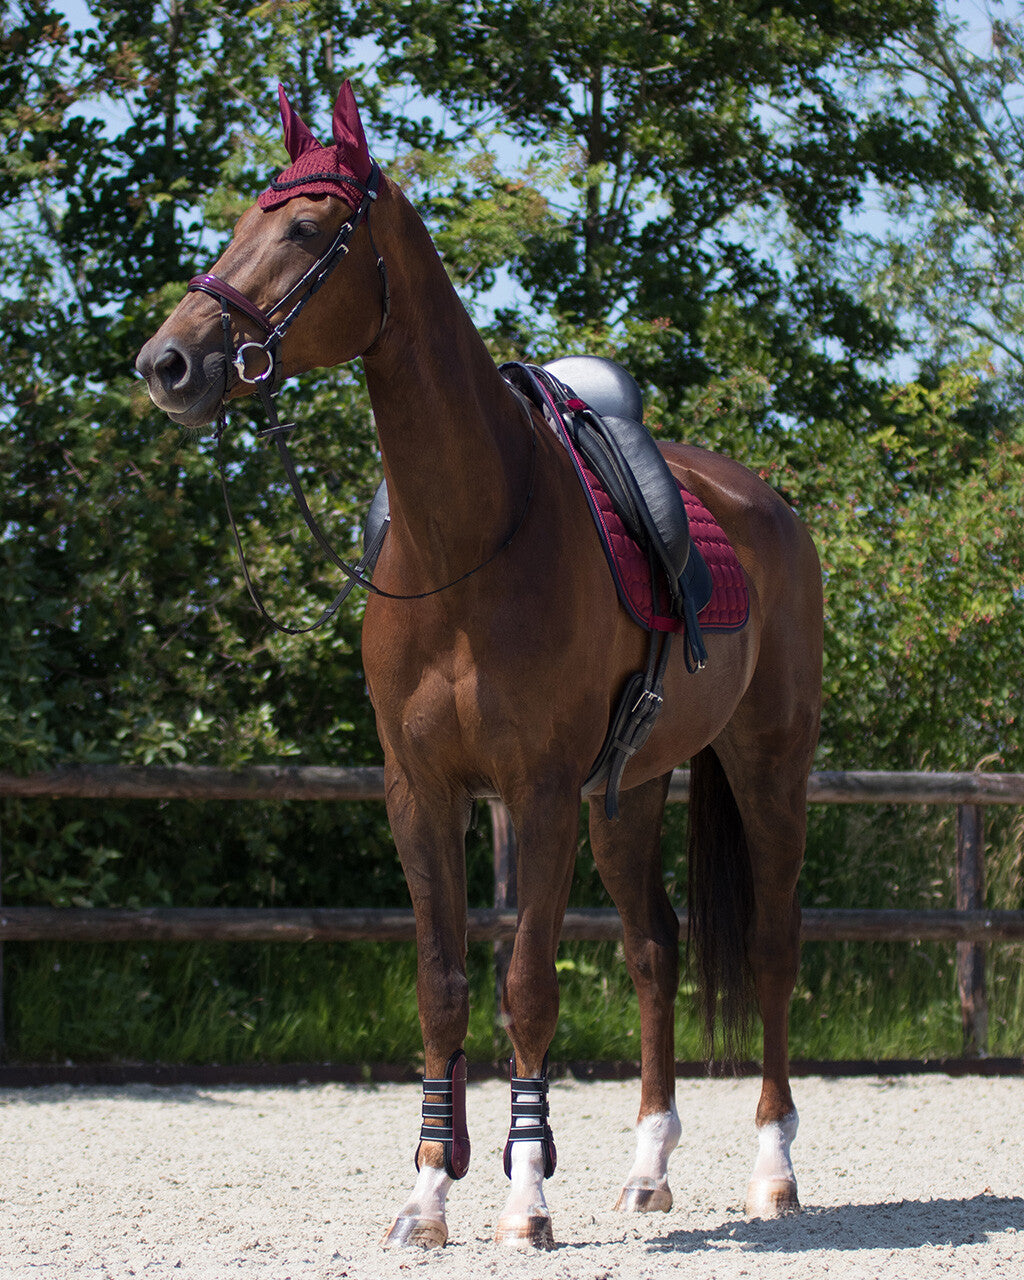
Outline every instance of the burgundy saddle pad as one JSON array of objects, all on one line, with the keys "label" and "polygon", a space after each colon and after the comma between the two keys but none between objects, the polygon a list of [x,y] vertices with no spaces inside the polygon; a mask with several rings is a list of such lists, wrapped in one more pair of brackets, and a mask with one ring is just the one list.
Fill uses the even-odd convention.
[{"label": "burgundy saddle pad", "polygon": [[[682,620],[662,614],[659,610],[649,560],[629,534],[594,474],[581,460],[585,480],[590,491],[595,520],[621,601],[634,620],[648,631],[684,632],[686,626]],[[749,615],[749,596],[744,573],[732,545],[714,517],[702,502],[679,484],[680,492],[686,507],[691,539],[699,549],[710,571],[713,584],[712,597],[697,617],[703,631],[728,631],[742,629]]]}]

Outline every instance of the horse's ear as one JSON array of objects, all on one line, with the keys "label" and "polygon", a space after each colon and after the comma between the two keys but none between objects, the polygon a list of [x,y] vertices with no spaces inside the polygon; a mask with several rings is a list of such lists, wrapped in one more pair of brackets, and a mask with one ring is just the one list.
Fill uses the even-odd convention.
[{"label": "horse's ear", "polygon": [[293,163],[307,151],[321,146],[307,126],[288,101],[283,85],[279,84],[278,93],[281,116],[284,129],[285,146]]},{"label": "horse's ear", "polygon": [[350,81],[346,80],[342,85],[335,104],[333,116],[333,134],[335,141],[341,148],[354,176],[365,182],[371,170],[369,151],[354,94]]}]

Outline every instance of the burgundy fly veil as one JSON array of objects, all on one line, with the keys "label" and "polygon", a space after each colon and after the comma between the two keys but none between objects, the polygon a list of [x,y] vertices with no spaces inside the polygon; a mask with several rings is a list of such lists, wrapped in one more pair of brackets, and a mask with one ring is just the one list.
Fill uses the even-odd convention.
[{"label": "burgundy fly veil", "polygon": [[341,86],[334,108],[332,126],[334,144],[325,146],[320,143],[288,101],[283,86],[279,86],[279,100],[286,145],[292,164],[282,172],[258,198],[259,208],[266,210],[274,208],[296,196],[331,195],[342,199],[354,209],[358,206],[371,170],[371,159],[351,84],[347,79]]}]

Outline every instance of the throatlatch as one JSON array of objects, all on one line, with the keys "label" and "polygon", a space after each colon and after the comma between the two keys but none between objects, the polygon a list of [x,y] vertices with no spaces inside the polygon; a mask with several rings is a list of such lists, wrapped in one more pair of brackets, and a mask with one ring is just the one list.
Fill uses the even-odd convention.
[{"label": "throatlatch", "polygon": [[[511,1177],[511,1163],[513,1143],[527,1141],[539,1141],[543,1144],[544,1156],[544,1178],[550,1178],[556,1170],[557,1155],[549,1118],[547,1059],[545,1054],[541,1077],[520,1078],[515,1075],[515,1058],[510,1058],[511,1117],[509,1134],[504,1150],[503,1160],[506,1176]],[[518,1120],[529,1121],[534,1123],[517,1124]],[[521,1094],[529,1095],[525,1097],[516,1097]]]},{"label": "throatlatch", "polygon": [[[445,1077],[438,1079],[423,1078],[423,1091],[421,1141],[439,1142],[443,1143],[445,1172],[453,1179],[461,1179],[468,1172],[471,1150],[466,1115],[466,1086],[467,1070],[465,1053],[458,1049],[447,1062]],[[437,1096],[441,1101],[427,1102],[427,1096]],[[414,1162],[419,1171],[419,1148]]]}]

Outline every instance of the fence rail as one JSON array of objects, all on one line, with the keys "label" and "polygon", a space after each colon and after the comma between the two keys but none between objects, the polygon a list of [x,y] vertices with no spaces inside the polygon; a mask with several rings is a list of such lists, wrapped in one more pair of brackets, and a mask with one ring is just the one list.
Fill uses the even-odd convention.
[{"label": "fence rail", "polygon": [[[133,942],[281,942],[412,941],[415,936],[413,912],[399,909],[173,908],[121,909],[89,908],[0,907],[0,941]],[[803,909],[802,941],[921,941],[983,943],[997,941],[1024,941],[1024,911],[1000,910]],[[572,909],[566,912],[561,935],[563,941],[616,941],[622,938],[621,921],[614,909]],[[468,911],[467,937],[470,942],[512,942],[516,932],[515,910],[483,908]],[[684,932],[688,921],[685,909],[676,912]]]},{"label": "fence rail", "polygon": [[[306,801],[382,801],[384,797],[384,770],[380,767],[283,766],[273,765],[228,769],[211,766],[133,766],[97,765],[60,767],[23,776],[0,770],[0,796],[96,799],[160,799]],[[1024,805],[1024,774],[852,771],[820,771],[811,774],[808,789],[809,803],[848,803]],[[689,783],[689,769],[676,769],[669,789],[669,801],[686,801]],[[494,798],[484,791],[480,799]]]},{"label": "fence rail", "polygon": [[[984,909],[984,806],[1024,804],[1024,774],[825,771],[811,774],[807,797],[811,804],[952,804],[957,806],[956,909],[908,910],[804,909],[802,935],[804,941],[942,941],[955,942],[966,1052],[984,1052],[987,1028],[983,945],[996,940],[1024,942],[1024,911]],[[405,941],[414,938],[413,916],[409,910],[156,908],[139,910],[30,907],[0,907],[0,942],[53,940],[89,942],[170,941]],[[298,766],[254,766],[241,769],[178,765],[157,767],[69,766],[23,776],[0,771],[0,797],[113,800],[383,801],[384,769]],[[494,907],[469,911],[468,939],[495,942],[499,966],[515,933],[514,836],[504,808],[494,796],[483,792],[478,798],[490,802],[494,841]],[[602,941],[622,938],[617,912],[596,909],[568,911],[562,930],[563,940]],[[686,801],[690,771],[681,768],[673,774],[668,800]],[[685,928],[686,910],[678,913]]]}]

